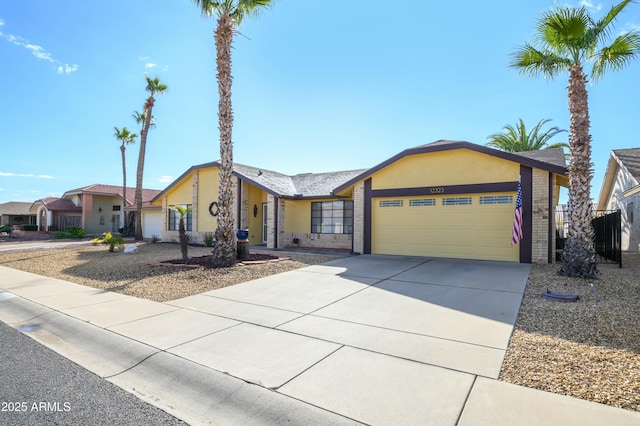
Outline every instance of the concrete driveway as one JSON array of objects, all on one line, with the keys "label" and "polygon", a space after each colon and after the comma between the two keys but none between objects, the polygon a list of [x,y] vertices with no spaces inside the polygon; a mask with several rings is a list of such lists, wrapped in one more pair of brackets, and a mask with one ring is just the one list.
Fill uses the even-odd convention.
[{"label": "concrete driveway", "polygon": [[499,425],[528,424],[637,425],[640,419],[637,413],[496,381],[519,308],[530,265],[496,262],[365,255],[337,260],[165,303],[153,302],[15,270],[0,266],[0,319],[107,380],[192,424],[367,424]]},{"label": "concrete driveway", "polygon": [[[435,424],[455,424],[476,377],[497,378],[519,308],[531,265],[496,262],[419,258],[375,255],[346,258],[170,302],[171,306],[212,314],[234,322],[224,324],[226,329],[169,349],[174,354],[362,422],[373,424],[419,424],[428,419]],[[116,331],[135,330],[135,324],[127,324]]]}]

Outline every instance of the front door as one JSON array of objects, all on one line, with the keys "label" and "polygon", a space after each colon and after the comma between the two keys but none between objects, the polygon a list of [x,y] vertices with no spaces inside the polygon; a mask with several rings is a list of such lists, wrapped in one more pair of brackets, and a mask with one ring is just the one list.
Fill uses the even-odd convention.
[{"label": "front door", "polygon": [[267,243],[268,229],[268,207],[267,209],[268,204],[263,202],[262,207],[262,243],[265,244]]},{"label": "front door", "polygon": [[121,229],[120,222],[120,214],[113,214],[112,217],[111,222],[112,220],[112,234],[119,232],[120,227]]}]

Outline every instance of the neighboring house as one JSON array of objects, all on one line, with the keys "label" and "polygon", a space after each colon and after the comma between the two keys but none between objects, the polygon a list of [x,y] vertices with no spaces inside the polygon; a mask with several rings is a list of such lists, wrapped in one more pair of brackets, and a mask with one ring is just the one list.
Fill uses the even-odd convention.
[{"label": "neighboring house", "polygon": [[9,202],[0,204],[0,225],[23,225],[36,224],[36,215],[30,212],[29,209],[32,203],[26,202]]},{"label": "neighboring house", "polygon": [[[133,222],[130,217],[125,216],[126,212],[136,212],[132,206],[136,188],[127,188],[127,207],[122,204],[122,186],[95,184],[65,192],[61,198],[45,198],[34,202],[29,210],[36,214],[38,229],[49,231],[62,231],[75,226],[83,228],[87,234],[100,234],[104,232],[116,232]],[[147,223],[151,223],[149,217],[157,216],[156,222],[160,221],[160,209],[150,205],[149,201],[161,191],[144,189],[143,194],[143,219],[147,216]],[[144,234],[144,221],[143,223],[143,236]]]},{"label": "neighboring house", "polygon": [[610,155],[597,204],[598,210],[620,210],[622,224],[621,247],[623,251],[640,252],[640,148],[630,148],[628,149],[613,150]]},{"label": "neighboring house", "polygon": [[[275,172],[239,164],[234,165],[235,185],[234,210],[238,228],[249,229],[249,244],[263,244],[270,248],[309,247],[344,249],[357,253],[387,254],[547,263],[555,261],[555,210],[559,197],[559,186],[569,186],[564,153],[562,148],[513,154],[466,142],[440,141],[404,151],[370,169],[340,172],[289,176]],[[162,206],[162,239],[178,240],[177,215],[169,208],[176,205],[193,206],[193,212],[187,217],[187,229],[195,242],[201,242],[206,233],[213,233],[216,227],[216,202],[218,198],[219,163],[213,162],[192,167],[157,196],[151,204]],[[510,245],[518,179],[522,182],[524,239],[517,245]]]}]

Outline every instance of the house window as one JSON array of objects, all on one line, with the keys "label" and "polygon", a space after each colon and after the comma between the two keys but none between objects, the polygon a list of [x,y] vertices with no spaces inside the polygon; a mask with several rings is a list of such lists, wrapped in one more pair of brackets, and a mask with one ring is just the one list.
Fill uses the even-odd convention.
[{"label": "house window", "polygon": [[385,207],[403,207],[403,200],[382,200],[379,202],[379,206],[384,208]]},{"label": "house window", "polygon": [[[173,231],[179,231],[179,226],[180,214],[171,207],[175,206],[170,206],[168,213],[168,230]],[[185,231],[192,231],[192,213],[191,211],[187,213],[184,219]],[[180,207],[186,208],[190,207],[190,204],[185,204]]]},{"label": "house window", "polygon": [[626,207],[627,215],[627,220],[629,224],[633,224],[634,214],[634,204],[633,202],[629,202]]},{"label": "house window", "polygon": [[121,211],[121,206],[119,205],[113,205],[112,207],[112,211],[116,212],[117,211]]},{"label": "house window", "polygon": [[470,197],[453,197],[449,198],[443,198],[442,201],[442,205],[444,206],[459,205],[471,205],[472,203],[472,198]]},{"label": "house window", "polygon": [[311,202],[311,233],[338,234],[353,234],[353,201],[329,201],[327,202]]},{"label": "house window", "polygon": [[497,196],[480,196],[480,204],[513,204],[513,196],[511,195],[501,195]]},{"label": "house window", "polygon": [[434,198],[428,198],[426,199],[411,199],[409,202],[410,207],[429,206],[434,206],[436,205],[435,200]]}]

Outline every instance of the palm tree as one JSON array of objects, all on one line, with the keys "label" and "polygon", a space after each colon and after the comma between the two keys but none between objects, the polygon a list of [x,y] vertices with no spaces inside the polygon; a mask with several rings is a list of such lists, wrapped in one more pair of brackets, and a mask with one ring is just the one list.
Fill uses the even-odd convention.
[{"label": "palm tree", "polygon": [[485,145],[507,152],[519,152],[564,147],[568,148],[568,144],[563,142],[549,143],[550,139],[567,130],[562,130],[555,126],[541,133],[542,127],[551,120],[547,119],[541,120],[531,131],[527,131],[524,121],[520,118],[517,126],[507,125],[503,127],[506,132],[493,134],[489,136],[490,141]]},{"label": "palm tree", "polygon": [[174,206],[170,208],[175,211],[180,215],[179,222],[179,238],[182,256],[184,263],[188,263],[188,246],[189,238],[186,233],[185,227],[184,220],[188,213],[192,211],[192,206],[185,207],[181,206]]},{"label": "palm tree", "polygon": [[143,239],[142,230],[142,219],[141,215],[142,207],[142,197],[143,175],[146,146],[148,132],[153,118],[152,112],[155,101],[155,95],[164,93],[167,89],[166,84],[161,84],[158,77],[152,78],[145,76],[147,83],[146,89],[150,94],[143,107],[143,113],[134,112],[134,117],[137,121],[142,119],[142,127],[140,133],[140,148],[137,168],[135,200],[136,206],[135,240],[139,241]]},{"label": "palm tree", "polygon": [[528,75],[552,78],[563,72],[569,71],[568,99],[570,116],[570,132],[569,141],[570,153],[568,215],[569,227],[562,258],[563,265],[559,272],[563,275],[577,277],[595,277],[598,272],[595,259],[594,232],[591,223],[592,208],[590,189],[592,177],[590,125],[586,85],[587,79],[583,66],[592,62],[590,76],[595,82],[609,70],[616,71],[623,68],[640,53],[640,35],[636,30],[618,35],[609,46],[603,44],[608,41],[614,20],[633,0],[625,0],[614,6],[601,20],[594,21],[585,8],[557,7],[542,14],[537,24],[534,45],[526,44],[518,49],[512,56],[511,66]]},{"label": "palm tree", "polygon": [[234,229],[234,218],[232,210],[233,194],[233,150],[232,141],[233,115],[231,97],[232,78],[231,67],[231,51],[235,29],[240,26],[245,17],[257,15],[260,10],[269,6],[272,0],[194,0],[195,5],[200,9],[204,17],[212,17],[217,16],[217,25],[214,33],[219,101],[218,110],[220,153],[220,177],[218,203],[219,209],[213,254],[213,261],[216,266],[229,266],[235,264]]},{"label": "palm tree", "polygon": [[[123,213],[127,205],[126,190],[126,167],[125,156],[126,144],[134,144],[136,139],[138,135],[129,131],[125,126],[121,131],[116,127],[114,127],[115,132],[114,136],[122,142],[120,147],[122,158],[123,182],[123,189],[122,193],[123,207],[122,205]],[[126,227],[126,216],[125,218],[125,229]]]}]

